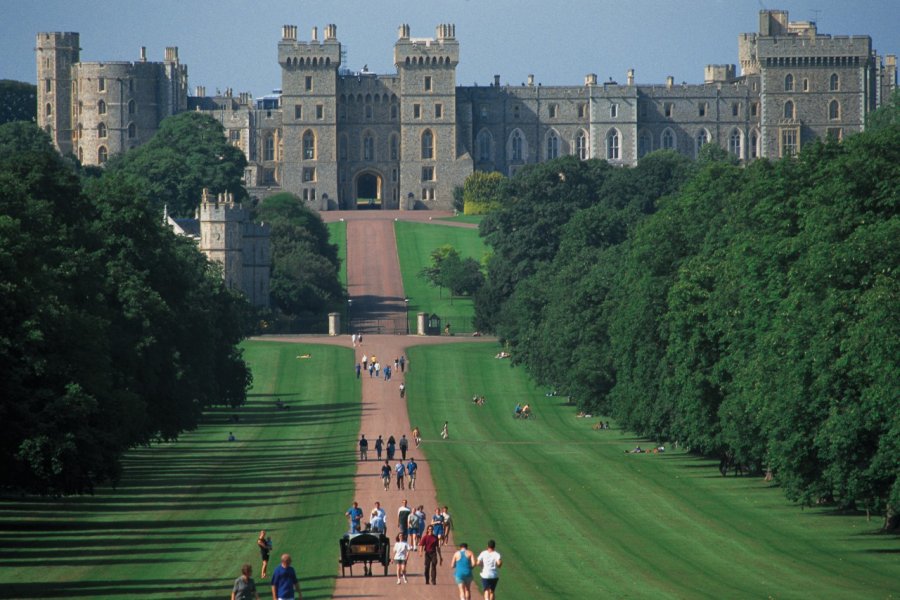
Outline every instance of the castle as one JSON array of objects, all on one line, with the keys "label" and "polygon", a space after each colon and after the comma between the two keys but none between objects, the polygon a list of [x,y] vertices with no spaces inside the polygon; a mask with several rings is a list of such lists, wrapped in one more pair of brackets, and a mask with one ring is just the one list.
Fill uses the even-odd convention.
[{"label": "castle", "polygon": [[703,144],[715,143],[746,163],[760,157],[776,158],[793,154],[812,140],[863,131],[867,115],[887,100],[897,87],[896,55],[878,56],[869,37],[820,35],[814,22],[790,22],[787,11],[761,10],[758,32],[738,35],[739,75],[735,65],[707,65],[703,84],[675,83],[672,77],[657,85],[636,84],[633,69],[622,83],[588,74],[579,86],[541,86],[530,77],[520,86],[503,85],[498,74],[490,86],[456,86],[459,46],[453,24],[439,24],[433,38],[412,38],[409,25],[400,25],[394,49],[395,74],[381,75],[344,69],[335,24],[324,27],[322,41],[313,27],[309,41],[298,40],[296,26],[284,25],[277,52],[283,80],[275,94],[255,100],[248,94],[207,96],[202,87],[187,95],[187,68],[179,63],[177,48],[167,48],[163,63],[147,62],[143,48],[140,62],[80,63],[78,33],[40,33],[37,38],[39,124],[48,131],[61,152],[74,152],[84,164],[102,164],[112,155],[145,142],[164,117],[185,110],[205,111],[221,122],[231,143],[243,150],[249,163],[244,180],[251,194],[261,198],[276,190],[290,191],[318,210],[349,209],[371,205],[389,209],[450,208],[453,192],[474,169],[512,175],[524,165],[572,154],[582,159],[601,158],[618,165],[633,165],[648,152],[668,148],[695,157]]}]

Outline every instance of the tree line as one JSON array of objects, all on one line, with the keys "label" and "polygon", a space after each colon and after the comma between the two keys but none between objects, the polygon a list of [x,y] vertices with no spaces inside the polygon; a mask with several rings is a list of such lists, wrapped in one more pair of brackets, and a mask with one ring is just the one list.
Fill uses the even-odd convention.
[{"label": "tree line", "polygon": [[734,466],[771,475],[791,501],[884,513],[886,528],[897,528],[900,503],[900,416],[897,387],[900,376],[900,283],[896,274],[900,257],[900,95],[892,103],[876,112],[867,131],[842,141],[809,144],[798,157],[777,161],[759,160],[742,168],[718,147],[706,146],[696,162],[665,151],[647,156],[634,168],[613,168],[600,161],[579,161],[569,157],[529,167],[502,184],[503,206],[483,219],[481,233],[493,250],[486,283],[476,296],[476,327],[498,333],[537,381],[571,397],[582,409],[609,415],[636,433],[720,458],[723,472]]}]

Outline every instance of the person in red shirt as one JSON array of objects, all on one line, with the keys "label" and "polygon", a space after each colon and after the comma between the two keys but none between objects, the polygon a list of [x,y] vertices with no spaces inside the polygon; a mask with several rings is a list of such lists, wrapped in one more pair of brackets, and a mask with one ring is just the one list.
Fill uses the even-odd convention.
[{"label": "person in red shirt", "polygon": [[423,549],[424,553],[425,561],[424,571],[426,584],[430,583],[436,586],[436,574],[438,562],[442,563],[442,557],[440,547],[440,539],[433,533],[433,528],[430,524],[426,529],[426,531],[419,542],[419,547]]}]

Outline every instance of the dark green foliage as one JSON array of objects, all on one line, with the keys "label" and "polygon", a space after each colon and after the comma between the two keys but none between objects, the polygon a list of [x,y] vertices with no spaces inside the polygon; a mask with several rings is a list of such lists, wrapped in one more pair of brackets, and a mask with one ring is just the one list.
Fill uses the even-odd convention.
[{"label": "dark green foliage", "polygon": [[338,275],[340,265],[337,246],[330,243],[327,228],[319,215],[306,207],[297,196],[287,193],[280,193],[266,199],[256,208],[255,221],[272,225],[272,263],[271,296],[275,308],[289,315],[300,316],[319,315],[343,302],[344,294]]},{"label": "dark green foliage", "polygon": [[238,202],[247,198],[242,182],[246,160],[241,150],[228,143],[222,125],[210,116],[195,112],[185,112],[165,119],[149,142],[112,159],[107,166],[107,171],[120,172],[140,181],[140,187],[160,210],[165,203],[170,214],[187,217],[193,216],[200,202],[203,188],[209,188],[211,193],[232,192]]},{"label": "dark green foliage", "polygon": [[11,80],[4,79],[0,81],[0,124],[16,121],[27,121],[32,123],[36,121],[37,99],[37,93],[35,84]]},{"label": "dark green foliage", "polygon": [[187,239],[180,239],[163,226],[140,184],[122,174],[109,173],[82,190],[74,169],[51,147],[49,138],[32,124],[14,123],[0,127],[0,313],[0,416],[5,434],[0,442],[0,488],[55,494],[90,492],[99,482],[118,479],[120,454],[131,446],[161,438],[170,439],[195,426],[202,408],[215,404],[240,404],[244,399],[250,375],[236,347],[242,336],[246,304],[225,290],[219,274]]},{"label": "dark green foliage", "polygon": [[435,287],[448,288],[452,295],[460,296],[464,295],[471,296],[478,292],[484,282],[484,277],[479,262],[470,257],[463,258],[456,249],[448,244],[435,249],[431,253],[431,265],[422,270],[419,275],[425,279]]}]

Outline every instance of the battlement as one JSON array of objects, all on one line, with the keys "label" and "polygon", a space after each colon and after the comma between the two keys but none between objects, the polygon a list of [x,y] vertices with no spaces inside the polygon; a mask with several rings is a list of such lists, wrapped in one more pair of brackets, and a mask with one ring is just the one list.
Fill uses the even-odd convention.
[{"label": "battlement", "polygon": [[37,49],[54,47],[59,48],[63,48],[71,50],[80,51],[80,34],[77,32],[42,32],[37,34],[36,39],[36,45]]},{"label": "battlement", "polygon": [[410,25],[404,24],[399,27],[398,34],[398,39],[394,47],[394,61],[396,66],[414,67],[419,66],[426,67],[448,67],[455,68],[459,61],[459,44],[455,36],[455,24],[441,24],[436,27],[436,34],[434,38],[414,38],[410,36]]},{"label": "battlement", "polygon": [[211,222],[232,221],[245,221],[247,217],[246,211],[240,202],[235,202],[233,193],[229,192],[218,193],[214,198],[207,188],[203,188],[199,212],[199,217],[201,221]]},{"label": "battlement", "polygon": [[853,57],[868,59],[872,48],[872,42],[870,36],[838,36],[820,35],[813,38],[799,37],[759,38],[756,43],[756,50],[758,59],[762,60],[775,57]]},{"label": "battlement", "polygon": [[330,24],[324,28],[324,37],[323,41],[318,41],[318,27],[313,27],[311,31],[311,39],[307,41],[297,40],[297,27],[293,25],[283,25],[282,37],[278,45],[278,62],[285,68],[297,67],[312,68],[338,68],[341,63],[341,46],[337,39],[336,32],[336,25]]}]

